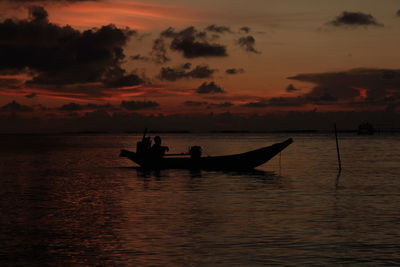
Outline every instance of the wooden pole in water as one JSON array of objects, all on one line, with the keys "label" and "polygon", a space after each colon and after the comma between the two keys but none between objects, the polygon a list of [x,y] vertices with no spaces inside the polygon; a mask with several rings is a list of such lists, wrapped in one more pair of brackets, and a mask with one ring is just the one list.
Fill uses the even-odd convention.
[{"label": "wooden pole in water", "polygon": [[336,123],[334,123],[334,127],[335,135],[336,143],[337,153],[339,168],[339,173],[342,170],[341,161],[339,148],[338,137],[337,132]]}]

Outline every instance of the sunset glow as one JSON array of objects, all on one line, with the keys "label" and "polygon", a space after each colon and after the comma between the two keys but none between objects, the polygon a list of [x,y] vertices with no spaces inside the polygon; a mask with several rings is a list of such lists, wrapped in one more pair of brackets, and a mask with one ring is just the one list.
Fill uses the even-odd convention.
[{"label": "sunset glow", "polygon": [[133,29],[145,30],[149,30],[154,27],[159,27],[161,21],[170,21],[173,23],[192,23],[199,20],[194,17],[194,14],[190,15],[191,11],[187,12],[182,6],[163,4],[165,5],[147,3],[125,0],[114,1],[108,0],[109,1],[84,2],[77,4],[72,4],[64,6],[59,6],[49,7],[50,19],[56,23],[63,25],[70,25],[81,28],[99,27],[111,23],[123,27],[129,27]]},{"label": "sunset glow", "polygon": [[[396,62],[400,61],[397,49],[400,38],[395,32],[400,22],[400,18],[394,16],[397,7],[395,3],[387,2],[386,11],[376,9],[376,3],[371,2],[360,8],[355,0],[340,4],[329,3],[329,10],[321,3],[314,4],[311,11],[306,5],[287,1],[288,6],[276,1],[257,1],[251,5],[243,5],[238,2],[221,1],[217,3],[185,1],[132,1],[128,0],[66,1],[62,3],[48,0],[31,3],[24,1],[17,3],[10,1],[1,3],[2,8],[0,29],[5,37],[0,40],[4,60],[0,68],[0,113],[7,115],[12,108],[40,112],[32,105],[54,108],[70,102],[83,104],[106,103],[112,105],[109,114],[127,112],[171,114],[189,114],[230,113],[248,117],[258,114],[284,114],[292,112],[351,112],[382,111],[399,112],[400,100],[400,69]],[[95,112],[95,108],[87,109],[79,107],[79,114]],[[134,103],[127,108],[122,105],[123,101]],[[346,10],[356,10],[352,12],[342,13]],[[56,117],[57,109],[51,112]]]}]

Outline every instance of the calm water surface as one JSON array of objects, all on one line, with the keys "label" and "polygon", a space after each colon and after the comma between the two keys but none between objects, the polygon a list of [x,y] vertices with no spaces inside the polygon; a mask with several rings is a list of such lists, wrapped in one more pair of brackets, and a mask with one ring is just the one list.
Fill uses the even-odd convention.
[{"label": "calm water surface", "polygon": [[295,142],[281,154],[255,171],[247,172],[218,172],[175,170],[143,172],[127,159],[118,157],[121,148],[134,150],[138,135],[0,136],[0,266],[7,266],[189,266],[260,266],[283,265],[312,266],[318,265],[400,266],[400,135],[377,135],[370,137],[341,134],[343,172],[338,177],[335,142],[332,135],[254,134],[239,135],[207,134],[202,135],[164,134],[164,143],[170,147],[172,153],[185,152],[189,145],[201,145],[205,155],[219,155],[246,151],[293,137]]}]

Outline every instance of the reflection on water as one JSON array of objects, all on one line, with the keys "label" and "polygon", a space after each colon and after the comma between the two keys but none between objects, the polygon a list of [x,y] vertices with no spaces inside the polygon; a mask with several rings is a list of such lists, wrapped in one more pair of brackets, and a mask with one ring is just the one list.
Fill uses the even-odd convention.
[{"label": "reflection on water", "polygon": [[[228,170],[214,171],[212,172],[199,169],[184,169],[180,170],[171,170],[177,175],[189,176],[192,178],[198,178],[202,177],[202,173],[221,175],[240,176],[254,178],[266,179],[271,178],[277,175],[273,172],[269,172],[255,169],[251,170],[231,170],[233,171]],[[136,170],[137,177],[145,178],[154,177],[160,178],[166,175],[172,171],[168,170],[155,170],[147,169],[139,167],[130,167],[126,169],[132,169]]]},{"label": "reflection on water", "polygon": [[[278,157],[256,170],[244,172],[172,170],[148,171],[135,167],[131,162],[117,157],[120,147],[129,149],[134,146],[135,136],[6,136],[0,142],[0,175],[1,179],[0,196],[1,227],[0,234],[0,266],[43,265],[55,266],[86,265],[122,266],[171,265],[220,266],[319,265],[399,265],[400,238],[397,234],[400,230],[399,222],[400,184],[400,152],[394,148],[400,146],[399,136],[375,136],[367,140],[356,136],[344,136],[341,144],[343,171],[338,176],[334,138],[323,135],[294,135],[295,142],[283,152],[281,162]],[[273,135],[215,136],[168,135],[163,140],[178,151],[195,142],[212,155],[242,152],[268,144],[284,140],[286,136]]]},{"label": "reflection on water", "polygon": [[339,170],[336,177],[335,182],[335,189],[337,190],[342,189],[344,189],[340,187],[340,180],[341,170]]}]

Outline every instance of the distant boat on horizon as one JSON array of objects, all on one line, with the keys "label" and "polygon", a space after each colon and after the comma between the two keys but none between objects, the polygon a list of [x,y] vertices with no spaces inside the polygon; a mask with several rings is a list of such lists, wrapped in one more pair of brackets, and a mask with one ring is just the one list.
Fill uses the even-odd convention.
[{"label": "distant boat on horizon", "polygon": [[375,132],[375,128],[368,122],[364,122],[358,126],[358,132],[357,130],[358,135],[373,135]]}]

